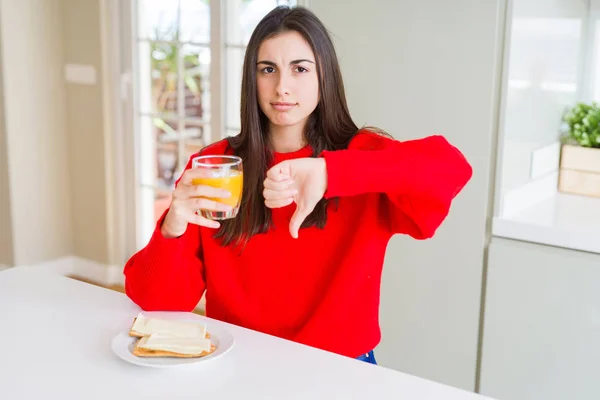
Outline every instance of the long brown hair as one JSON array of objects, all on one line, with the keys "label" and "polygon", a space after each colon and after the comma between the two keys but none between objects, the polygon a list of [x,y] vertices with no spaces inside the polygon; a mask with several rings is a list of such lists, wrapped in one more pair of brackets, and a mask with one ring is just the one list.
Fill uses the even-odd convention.
[{"label": "long brown hair", "polygon": [[[237,218],[224,221],[216,236],[222,239],[223,245],[244,243],[253,235],[266,232],[271,226],[271,210],[264,205],[263,182],[273,157],[273,152],[269,144],[268,120],[258,105],[256,69],[259,46],[266,40],[284,32],[297,31],[311,47],[316,59],[320,98],[316,108],[309,118],[304,129],[304,140],[312,148],[312,156],[316,157],[324,150],[334,150],[345,149],[358,130],[350,115],[347,105],[342,77],[335,49],[326,28],[312,12],[302,7],[293,7],[281,6],[274,9],[261,20],[252,34],[248,44],[244,60],[241,93],[241,133],[228,139],[229,143],[235,154],[241,157],[244,163],[244,178],[241,208]],[[328,200],[322,199],[303,223],[302,227],[316,226],[322,228],[326,225]]]}]

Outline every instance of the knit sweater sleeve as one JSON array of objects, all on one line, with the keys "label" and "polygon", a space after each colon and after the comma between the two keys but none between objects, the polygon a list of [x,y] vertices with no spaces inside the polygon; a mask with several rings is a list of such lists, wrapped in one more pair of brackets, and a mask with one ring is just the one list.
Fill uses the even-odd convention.
[{"label": "knit sweater sleeve", "polygon": [[200,229],[196,226],[189,225],[185,233],[177,238],[165,238],[162,234],[160,228],[167,211],[163,215],[158,221],[148,244],[129,259],[124,268],[126,294],[135,303],[143,309],[149,311],[192,311],[197,305],[205,289],[201,242],[199,233]]},{"label": "knit sweater sleeve", "polygon": [[[130,299],[144,310],[151,311],[192,311],[197,305],[205,290],[205,286],[202,243],[199,226],[189,224],[184,234],[176,238],[166,238],[162,235],[161,226],[169,210],[168,208],[158,220],[148,243],[127,261],[124,268],[125,282],[125,292]],[[225,147],[225,143],[219,142],[203,150],[202,154],[211,153],[221,153]],[[184,170],[191,168],[193,155],[189,160]],[[176,187],[179,183],[181,176],[176,183]]]},{"label": "knit sweater sleeve", "polygon": [[391,233],[407,234],[417,239],[426,239],[433,236],[448,214],[454,199],[472,177],[472,168],[462,153],[442,136],[436,135],[409,141],[398,141],[375,133],[362,131],[351,142],[347,150],[333,151],[324,151],[322,155],[326,159],[328,178],[327,198],[358,195],[368,193],[378,193],[381,197],[380,219]]},{"label": "knit sweater sleeve", "polygon": [[[168,208],[159,219],[148,243],[128,260],[124,268],[126,294],[135,303],[145,310],[150,311],[191,311],[196,307],[206,288],[201,230],[197,225],[189,224],[184,234],[176,238],[165,238],[161,232],[161,226],[168,211]],[[229,148],[227,140],[221,140],[202,149],[199,155],[219,155],[226,154]],[[197,154],[190,157],[184,171],[192,167],[192,160]],[[180,177],[175,185],[179,185]]]}]

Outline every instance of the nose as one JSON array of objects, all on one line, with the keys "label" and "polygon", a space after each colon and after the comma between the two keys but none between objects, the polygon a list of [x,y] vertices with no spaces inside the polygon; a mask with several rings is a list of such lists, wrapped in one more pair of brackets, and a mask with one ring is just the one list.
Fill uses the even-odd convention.
[{"label": "nose", "polygon": [[282,97],[290,94],[290,78],[287,73],[286,75],[285,73],[280,73],[276,88],[276,95]]}]

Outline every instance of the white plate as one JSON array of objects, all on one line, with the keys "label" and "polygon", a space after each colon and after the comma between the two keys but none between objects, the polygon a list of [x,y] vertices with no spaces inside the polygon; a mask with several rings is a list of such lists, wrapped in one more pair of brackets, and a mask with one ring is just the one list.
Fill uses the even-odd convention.
[{"label": "white plate", "polygon": [[211,343],[216,346],[216,350],[207,356],[195,358],[154,357],[138,357],[133,354],[133,349],[137,338],[128,336],[129,330],[121,332],[113,338],[111,347],[114,353],[122,359],[133,364],[141,366],[159,368],[168,368],[189,365],[212,360],[228,352],[234,346],[234,338],[229,332],[217,325],[206,320],[176,319],[178,320],[202,324],[206,326],[207,331],[210,335]]}]

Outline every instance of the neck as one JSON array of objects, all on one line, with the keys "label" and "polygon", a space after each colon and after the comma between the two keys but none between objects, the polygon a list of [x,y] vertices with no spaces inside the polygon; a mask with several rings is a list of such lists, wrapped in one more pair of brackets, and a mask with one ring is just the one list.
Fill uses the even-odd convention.
[{"label": "neck", "polygon": [[291,126],[276,126],[271,124],[269,131],[270,142],[274,151],[280,153],[286,153],[298,151],[306,145],[303,135],[304,124],[298,124]]}]

